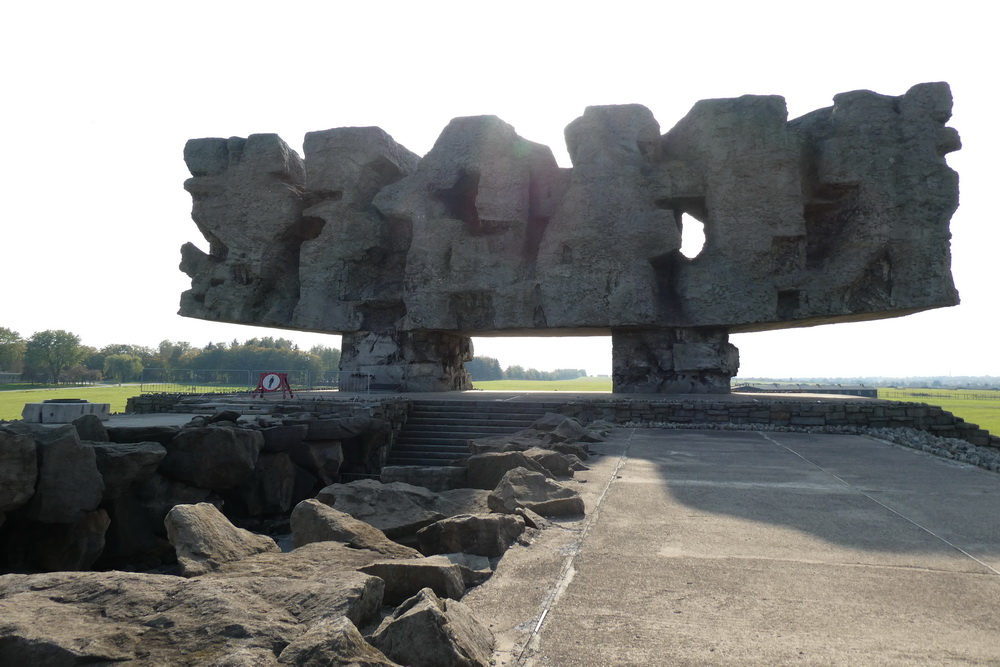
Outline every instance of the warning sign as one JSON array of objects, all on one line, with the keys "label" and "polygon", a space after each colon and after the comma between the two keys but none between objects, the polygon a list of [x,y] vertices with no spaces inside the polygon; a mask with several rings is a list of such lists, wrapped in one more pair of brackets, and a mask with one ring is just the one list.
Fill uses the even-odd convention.
[{"label": "warning sign", "polygon": [[281,389],[283,398],[288,397],[295,398],[288,381],[287,373],[269,372],[261,373],[257,387],[253,393],[253,397],[263,397],[264,393],[275,392]]}]

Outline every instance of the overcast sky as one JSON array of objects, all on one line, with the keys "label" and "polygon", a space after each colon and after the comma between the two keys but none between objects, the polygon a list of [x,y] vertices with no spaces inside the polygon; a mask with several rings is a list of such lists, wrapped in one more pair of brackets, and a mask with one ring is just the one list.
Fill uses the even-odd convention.
[{"label": "overcast sky", "polygon": [[[182,148],[189,138],[276,132],[300,152],[304,132],[353,125],[378,125],[417,154],[425,154],[451,117],[494,113],[513,125],[521,136],[550,146],[562,166],[570,166],[562,130],[590,104],[641,103],[652,110],[665,133],[698,99],[776,93],[786,97],[790,119],[832,103],[833,94],[861,88],[898,96],[920,81],[948,81],[956,101],[951,125],[961,133],[964,148],[946,159],[961,176],[961,205],[952,222],[953,271],[963,305],[895,320],[733,336],[745,376],[999,375],[996,254],[1000,243],[995,203],[998,144],[995,22],[972,2],[733,2],[645,3],[517,2],[199,2],[17,2],[0,8],[4,136],[0,173],[4,291],[0,324],[27,336],[46,329],[68,329],[96,348],[116,341],[155,346],[164,338],[197,344],[280,334],[306,347],[319,343],[340,347],[338,337],[205,322],[177,316],[180,295],[191,283],[178,268],[180,246],[188,240],[207,248],[191,218]],[[591,374],[610,373],[610,339],[476,339],[477,354],[497,357],[503,366],[586,368]]]}]

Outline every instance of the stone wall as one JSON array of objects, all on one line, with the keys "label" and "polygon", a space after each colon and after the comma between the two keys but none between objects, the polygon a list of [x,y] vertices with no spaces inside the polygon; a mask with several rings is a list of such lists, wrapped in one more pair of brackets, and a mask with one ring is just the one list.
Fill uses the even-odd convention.
[{"label": "stone wall", "polygon": [[1000,447],[1000,438],[939,407],[926,404],[880,401],[809,401],[781,399],[748,401],[651,401],[627,400],[593,400],[569,402],[557,411],[563,414],[574,417],[584,423],[599,419],[619,423],[734,424],[784,427],[834,427],[843,426],[885,428],[911,428],[926,431],[936,436],[961,439],[978,446]]}]

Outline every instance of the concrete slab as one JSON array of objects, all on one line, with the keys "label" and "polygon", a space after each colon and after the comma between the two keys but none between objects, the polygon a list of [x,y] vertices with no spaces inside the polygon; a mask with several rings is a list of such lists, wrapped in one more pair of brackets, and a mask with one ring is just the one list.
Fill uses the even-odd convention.
[{"label": "concrete slab", "polygon": [[530,547],[514,547],[501,562],[495,577],[464,598],[481,617],[492,619],[499,642],[497,665],[896,665],[1000,664],[1000,475],[863,437],[749,432],[620,429],[572,485],[584,494],[589,513],[583,521],[562,523],[542,533]]}]

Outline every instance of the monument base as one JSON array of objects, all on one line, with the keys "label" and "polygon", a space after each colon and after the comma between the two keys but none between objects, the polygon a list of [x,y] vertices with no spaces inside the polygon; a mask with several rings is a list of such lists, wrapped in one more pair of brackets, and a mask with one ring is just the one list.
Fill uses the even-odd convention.
[{"label": "monument base", "polygon": [[472,381],[463,364],[473,358],[472,338],[458,334],[434,331],[391,331],[346,333],[342,337],[342,354],[340,368],[342,372],[361,373],[370,376],[372,389],[411,392],[430,392],[472,390]]},{"label": "monument base", "polygon": [[721,329],[672,328],[652,330],[612,330],[613,393],[725,394],[730,392],[730,380],[739,371],[739,350],[728,342],[728,331]]}]

